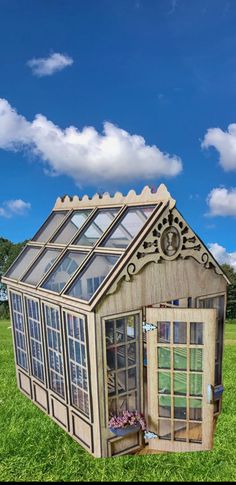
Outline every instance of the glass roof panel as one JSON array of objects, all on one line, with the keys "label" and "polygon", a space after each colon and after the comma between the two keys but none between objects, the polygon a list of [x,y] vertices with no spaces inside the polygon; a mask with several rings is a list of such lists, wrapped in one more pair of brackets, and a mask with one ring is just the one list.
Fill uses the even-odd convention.
[{"label": "glass roof panel", "polygon": [[25,272],[32,262],[34,260],[41,249],[41,247],[27,246],[26,246],[20,255],[11,268],[7,271],[6,276],[13,279],[19,279],[20,276]]},{"label": "glass roof panel", "polygon": [[69,280],[71,278],[78,267],[86,257],[87,253],[83,252],[69,251],[65,255],[42,285],[42,289],[43,288],[53,291],[59,294]]},{"label": "glass roof panel", "polygon": [[128,208],[121,219],[108,235],[106,239],[103,241],[102,246],[109,247],[126,248],[143,226],[144,225],[156,206],[144,206],[142,207],[136,207]]},{"label": "glass roof panel", "polygon": [[66,294],[71,296],[77,298],[88,301],[99,287],[104,279],[108,274],[116,263],[120,256],[119,255],[95,254],[90,260],[78,277],[72,286],[67,290]]},{"label": "glass roof panel", "polygon": [[67,211],[56,211],[55,213],[54,211],[36,234],[33,239],[33,241],[45,242],[49,240],[49,239],[53,234],[61,223],[65,217],[67,213]]},{"label": "glass roof panel", "polygon": [[91,211],[92,210],[87,210],[75,211],[62,227],[52,240],[52,242],[62,244],[68,244],[79,229],[83,225]]},{"label": "glass roof panel", "polygon": [[55,249],[46,249],[40,257],[27,274],[23,279],[23,281],[28,283],[32,285],[37,285],[42,278],[44,274],[49,271],[49,270],[54,262],[61,252],[61,250]]},{"label": "glass roof panel", "polygon": [[96,213],[94,217],[90,223],[83,231],[74,243],[78,245],[93,246],[95,245],[98,239],[102,236],[104,232],[114,220],[118,213],[121,208],[114,208],[110,209],[101,209]]}]

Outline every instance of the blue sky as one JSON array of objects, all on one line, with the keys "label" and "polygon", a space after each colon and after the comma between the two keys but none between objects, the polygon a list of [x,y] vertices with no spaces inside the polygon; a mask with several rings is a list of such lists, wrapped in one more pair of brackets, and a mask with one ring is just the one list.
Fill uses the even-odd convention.
[{"label": "blue sky", "polygon": [[236,265],[236,4],[233,0],[99,0],[14,0],[0,0],[1,16],[0,43],[0,153],[1,175],[0,210],[0,235],[16,242],[29,238],[33,235],[51,210],[58,195],[71,194],[92,194],[99,190],[128,192],[132,187],[139,193],[145,184],[157,185],[164,182],[177,202],[177,206],[193,228],[212,249],[218,259]]}]

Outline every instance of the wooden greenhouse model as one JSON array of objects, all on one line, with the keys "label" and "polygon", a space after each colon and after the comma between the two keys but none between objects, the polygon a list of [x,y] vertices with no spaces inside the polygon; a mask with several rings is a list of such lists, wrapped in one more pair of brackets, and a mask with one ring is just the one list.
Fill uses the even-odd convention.
[{"label": "wooden greenhouse model", "polygon": [[[20,390],[74,438],[82,446],[97,458],[130,453],[151,453],[161,451],[198,451],[212,449],[215,424],[221,410],[223,330],[226,300],[227,278],[207,248],[184,220],[165,186],[161,185],[155,193],[146,186],[140,195],[131,190],[126,197],[117,192],[113,197],[106,193],[102,196],[58,198],[50,216],[14,262],[3,279],[8,289],[14,340],[17,379]],[[126,436],[118,436],[109,429],[110,415],[119,415],[124,410],[141,412],[146,416],[147,432],[133,428]]]}]

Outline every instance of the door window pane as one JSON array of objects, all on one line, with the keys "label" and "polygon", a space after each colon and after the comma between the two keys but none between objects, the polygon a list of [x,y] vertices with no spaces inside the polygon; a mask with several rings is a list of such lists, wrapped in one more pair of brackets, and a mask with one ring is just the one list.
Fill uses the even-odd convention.
[{"label": "door window pane", "polygon": [[187,391],[187,377],[186,373],[175,372],[174,375],[174,394],[185,395],[186,395]]},{"label": "door window pane", "polygon": [[92,220],[79,236],[74,243],[74,244],[86,246],[94,246],[98,240],[112,223],[116,217],[119,211],[119,208],[115,208],[111,209],[100,209],[95,215]]},{"label": "door window pane", "polygon": [[159,430],[158,433],[160,438],[162,439],[171,440],[171,421],[167,419],[160,419],[159,422],[158,426]]},{"label": "door window pane", "polygon": [[202,345],[203,343],[203,323],[195,322],[191,322],[190,325],[190,343],[193,344]]},{"label": "door window pane", "polygon": [[201,396],[202,394],[202,375],[200,374],[195,374],[191,373],[190,376],[190,395],[197,396]]},{"label": "door window pane", "polygon": [[170,322],[157,322],[158,334],[158,343],[170,343]]},{"label": "door window pane", "polygon": [[167,396],[159,396],[159,409],[158,413],[160,417],[171,417],[171,397]]},{"label": "door window pane", "polygon": [[171,365],[171,358],[170,349],[167,347],[159,347],[158,350],[158,368],[169,369],[170,369]]},{"label": "door window pane", "polygon": [[195,443],[201,443],[202,441],[202,425],[199,423],[191,423],[190,421],[189,426],[189,441]]},{"label": "door window pane", "polygon": [[60,293],[69,280],[73,275],[86,256],[88,254],[83,252],[68,251],[65,255],[42,285],[42,287],[54,292]]},{"label": "door window pane", "polygon": [[199,421],[197,420],[202,420],[202,400],[200,399],[189,398],[189,419],[192,420]]},{"label": "door window pane", "polygon": [[109,247],[126,248],[143,226],[146,222],[148,218],[154,210],[155,206],[145,206],[143,207],[136,207],[127,209],[127,210],[115,227],[110,233],[102,244],[102,246]]},{"label": "door window pane", "polygon": [[184,441],[185,443],[187,436],[187,427],[186,422],[182,421],[174,421],[174,440],[177,441]]},{"label": "door window pane", "polygon": [[186,370],[187,368],[187,349],[185,348],[174,348],[174,369],[179,370]]},{"label": "door window pane", "polygon": [[158,392],[162,394],[171,394],[171,376],[170,372],[160,372],[159,370],[158,375]]},{"label": "door window pane", "polygon": [[186,398],[184,397],[175,397],[174,400],[174,418],[181,419],[186,419]]},{"label": "door window pane", "polygon": [[187,342],[187,326],[186,322],[174,322],[174,343],[177,344],[186,344]]},{"label": "door window pane", "polygon": [[203,369],[203,349],[195,348],[190,348],[190,370],[193,371],[202,371]]},{"label": "door window pane", "polygon": [[68,244],[76,233],[82,226],[85,222],[88,216],[91,212],[91,210],[80,210],[82,211],[77,211],[73,212],[71,216],[67,220],[63,226],[59,231],[54,237],[52,241],[52,242],[60,244]]}]

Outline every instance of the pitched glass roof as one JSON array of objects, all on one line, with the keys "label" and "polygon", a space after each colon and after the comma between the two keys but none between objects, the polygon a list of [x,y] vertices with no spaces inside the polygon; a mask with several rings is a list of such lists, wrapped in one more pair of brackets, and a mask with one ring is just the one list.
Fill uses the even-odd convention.
[{"label": "pitched glass roof", "polygon": [[61,252],[61,250],[57,249],[46,249],[30,270],[23,279],[23,281],[32,285],[37,285],[45,274],[47,273]]},{"label": "pitched glass roof", "polygon": [[53,271],[49,275],[45,282],[42,283],[41,287],[57,293],[61,292],[69,280],[73,275],[88,253],[84,252],[76,251],[68,251],[64,256],[62,260],[58,263]]},{"label": "pitched glass roof", "polygon": [[18,280],[23,274],[34,260],[39,253],[41,249],[41,247],[35,246],[26,246],[20,254],[19,256],[14,263],[6,273],[6,277],[7,277]]},{"label": "pitched glass roof", "polygon": [[66,221],[63,225],[61,229],[56,234],[53,238],[52,241],[53,243],[64,244],[68,244],[72,239],[85,222],[88,216],[91,213],[91,209],[89,210],[74,211],[71,215]]},{"label": "pitched glass roof", "polygon": [[121,255],[109,254],[97,254],[96,252],[88,262],[83,270],[79,274],[74,283],[71,287],[66,293],[68,295],[80,299],[84,300],[89,301],[113,267],[118,260]]},{"label": "pitched glass roof", "polygon": [[[57,293],[63,293],[69,297],[78,298],[88,303],[109,273],[125,252],[126,249],[140,232],[155,208],[163,206],[163,200],[154,193],[153,194],[147,186],[139,196],[132,190],[126,197],[117,192],[113,197],[106,193],[104,196],[96,195],[91,199],[85,196],[81,199],[77,197],[72,198],[66,197],[58,198],[54,209],[43,225],[29,243],[7,273],[6,277],[22,281],[22,283],[37,287]],[[169,196],[165,188],[163,198],[167,201]]]},{"label": "pitched glass roof", "polygon": [[36,234],[33,239],[33,241],[43,242],[47,242],[49,239],[53,234],[65,217],[67,213],[67,211],[59,211],[55,212],[52,212],[52,213],[40,229]]},{"label": "pitched glass roof", "polygon": [[146,222],[148,218],[154,210],[155,206],[146,206],[142,207],[136,207],[128,208],[124,214],[111,231],[103,242],[101,246],[109,247],[122,248],[126,248]]},{"label": "pitched glass roof", "polygon": [[111,224],[115,219],[119,211],[119,208],[112,209],[101,209],[95,215],[92,220],[79,236],[74,243],[74,244],[86,246],[94,246],[99,239],[100,239],[104,232]]}]

